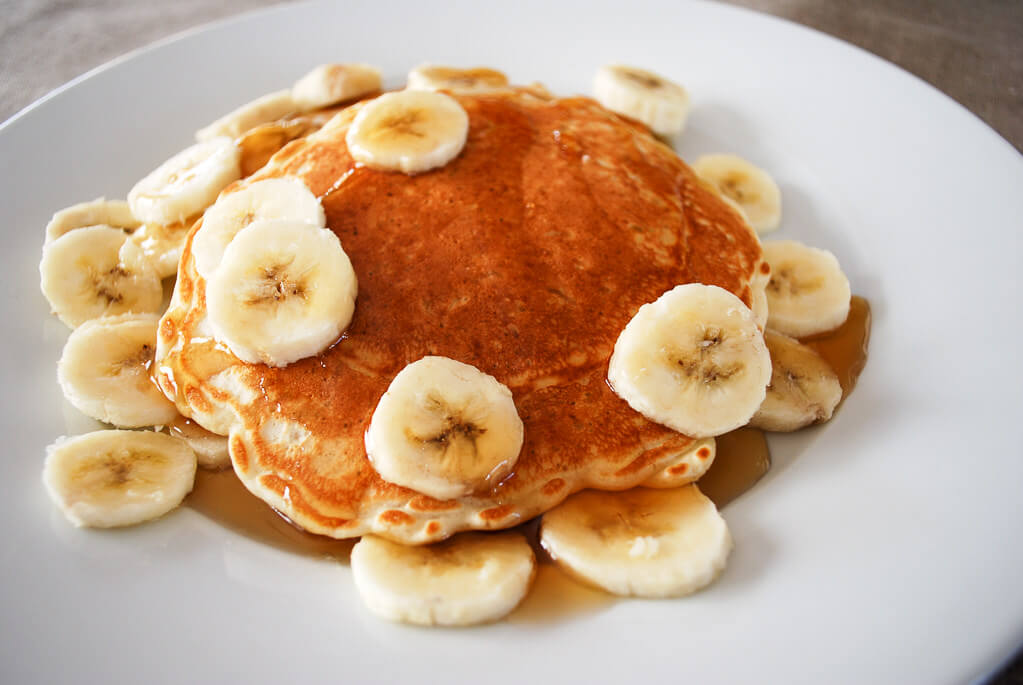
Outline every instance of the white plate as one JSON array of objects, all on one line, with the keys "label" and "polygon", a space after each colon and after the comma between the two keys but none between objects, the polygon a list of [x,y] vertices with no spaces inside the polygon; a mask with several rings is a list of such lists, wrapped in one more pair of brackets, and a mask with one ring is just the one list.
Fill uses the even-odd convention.
[{"label": "white plate", "polygon": [[[987,673],[1023,641],[1023,454],[1020,277],[1023,158],[975,117],[931,88],[874,57],[809,30],[744,11],[708,4],[611,2],[572,6],[540,0],[495,5],[355,2],[289,5],[218,24],[120,60],[51,95],[0,128],[0,205],[4,216],[1,430],[9,448],[0,468],[4,492],[2,681],[270,681],[435,679],[519,683],[533,680],[875,682],[961,681]],[[391,626],[366,615],[355,595],[347,567],[294,556],[227,531],[188,508],[136,529],[111,532],[75,531],[52,509],[39,480],[45,444],[83,424],[61,399],[53,369],[67,331],[48,314],[36,283],[43,226],[54,209],[101,195],[122,197],[134,181],[189,141],[192,131],[246,99],[287,84],[315,63],[341,59],[378,63],[395,86],[418,61],[495,65],[519,81],[542,80],[558,93],[587,92],[594,68],[611,60],[651,67],[689,86],[694,111],[679,147],[684,155],[731,149],[765,166],[779,179],[786,203],[783,236],[800,238],[837,252],[857,291],[874,303],[871,358],[857,390],[834,421],[823,428],[771,441],[777,465],[760,486],[725,510],[737,547],[724,577],[708,591],[682,601],[624,601],[540,611],[544,596],[503,624],[464,631],[430,631]]]}]

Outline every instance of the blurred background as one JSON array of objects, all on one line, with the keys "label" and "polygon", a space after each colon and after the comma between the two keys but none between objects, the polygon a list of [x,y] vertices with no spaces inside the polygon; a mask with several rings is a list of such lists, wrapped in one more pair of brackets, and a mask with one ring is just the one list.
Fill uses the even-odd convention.
[{"label": "blurred background", "polygon": [[[1022,152],[1023,148],[1023,0],[727,0],[731,3],[798,22],[864,48],[924,79],[975,113]],[[277,0],[178,0],[156,3],[127,0],[0,0],[0,123],[41,96],[77,76],[124,53],[191,27],[277,3]],[[1019,656],[990,681],[999,685],[1023,685],[1023,656]]]}]

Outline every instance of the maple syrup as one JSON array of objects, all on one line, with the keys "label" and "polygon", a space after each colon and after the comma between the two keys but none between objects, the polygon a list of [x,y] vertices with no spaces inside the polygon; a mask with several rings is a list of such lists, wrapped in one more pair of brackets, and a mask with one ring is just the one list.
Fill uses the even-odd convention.
[{"label": "maple syrup", "polygon": [[355,540],[337,540],[327,537],[304,532],[245,488],[231,468],[222,471],[214,472],[202,469],[197,471],[193,490],[186,500],[186,505],[219,524],[251,539],[292,553],[315,557],[330,557],[347,564]]},{"label": "maple syrup", "polygon": [[835,330],[805,338],[799,341],[815,350],[832,368],[838,376],[843,392],[843,400],[850,394],[866,362],[871,323],[871,312],[869,303],[864,297],[852,296],[849,314],[845,322]]}]

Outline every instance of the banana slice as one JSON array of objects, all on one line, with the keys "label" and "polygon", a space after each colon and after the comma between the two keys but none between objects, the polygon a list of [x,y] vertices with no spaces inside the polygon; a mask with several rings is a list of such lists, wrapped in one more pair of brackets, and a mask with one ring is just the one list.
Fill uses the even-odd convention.
[{"label": "banana slice", "polygon": [[131,240],[136,243],[153,266],[159,278],[163,279],[176,275],[183,245],[189,231],[194,222],[191,218],[183,222],[169,225],[144,224],[131,235]]},{"label": "banana slice", "polygon": [[813,350],[794,339],[772,330],[766,330],[765,341],[769,350],[773,368],[771,381],[764,401],[750,422],[751,426],[769,431],[784,432],[794,431],[811,424],[829,420],[842,397],[842,390],[838,377],[830,366]]},{"label": "banana slice", "polygon": [[350,261],[334,233],[302,221],[260,220],[240,231],[225,251],[221,263],[207,284],[206,295],[209,321],[217,338],[226,343],[236,356],[246,362],[281,366],[318,353],[337,340],[352,318],[357,291],[357,280]]},{"label": "banana slice", "polygon": [[809,247],[796,241],[770,241],[763,244],[764,258],[771,266],[771,277],[766,289],[769,313],[767,326],[792,337],[803,337],[831,330],[842,324],[848,316],[851,299],[850,285],[835,256],[830,251]]},{"label": "banana slice", "polygon": [[139,227],[140,223],[132,214],[127,201],[107,200],[101,197],[95,200],[74,205],[56,212],[51,219],[46,228],[46,242],[50,242],[77,228],[102,225],[131,231]]},{"label": "banana slice", "polygon": [[178,415],[174,420],[164,427],[167,433],[186,442],[196,455],[198,466],[211,470],[220,470],[230,466],[229,445],[228,437],[210,432],[192,420]]},{"label": "banana slice", "polygon": [[290,142],[303,137],[321,128],[322,124],[318,121],[319,116],[310,115],[258,126],[248,131],[236,140],[241,156],[240,164],[242,177],[246,178],[262,168],[272,156]]},{"label": "banana slice", "polygon": [[535,555],[524,537],[516,533],[507,532],[498,534],[464,533],[443,542],[427,546],[406,546],[374,536],[364,536],[353,548],[351,554],[352,575],[359,595],[373,613],[388,620],[426,626],[467,626],[496,621],[511,612],[526,595],[536,572]]},{"label": "banana slice", "polygon": [[159,311],[163,298],[161,281],[139,247],[121,230],[105,226],[94,226],[74,230],[45,245],[40,266],[42,292],[61,321],[73,328],[90,319],[126,313],[154,313]]},{"label": "banana slice", "polygon": [[224,195],[205,212],[202,223],[193,240],[192,249],[196,271],[208,280],[222,260],[224,252],[237,233],[253,222],[265,219],[277,219],[308,223],[317,228],[325,227],[325,213],[318,199],[301,180],[295,177],[286,177],[257,181],[237,191]]},{"label": "banana slice", "polygon": [[641,485],[648,488],[676,488],[697,481],[710,468],[716,455],[716,440],[712,437],[697,440],[672,464],[644,481]]},{"label": "banana slice", "polygon": [[352,63],[348,64],[324,64],[316,67],[296,82],[291,89],[291,97],[300,110],[307,111],[329,106],[347,100],[353,99],[380,90],[382,85],[381,73],[377,68],[365,64]]},{"label": "banana slice", "polygon": [[469,124],[468,115],[458,102],[450,96],[437,92],[408,90],[383,95],[366,104],[355,117],[346,135],[346,140],[350,153],[355,160],[375,169],[399,171],[409,174],[425,171],[445,165],[460,153],[466,142]]},{"label": "banana slice", "polygon": [[773,178],[764,170],[737,156],[725,154],[715,154],[699,157],[692,165],[697,175],[718,189],[724,198],[732,201],[740,207],[749,224],[760,234],[768,233],[778,228],[781,220],[781,195],[780,190]]},{"label": "banana slice", "polygon": [[422,64],[408,72],[406,88],[410,90],[449,90],[455,92],[482,92],[508,86],[508,78],[504,73],[490,68],[478,67],[466,69],[428,64]]},{"label": "banana slice", "polygon": [[517,460],[523,441],[524,429],[509,389],[494,378],[472,366],[444,357],[431,356],[411,363],[396,375],[377,405],[365,437],[366,452],[375,469],[383,479],[441,500],[457,498],[487,484],[495,484],[510,472]]},{"label": "banana slice", "polygon": [[59,440],[48,448],[43,474],[44,483],[52,499],[74,525],[101,528],[133,525],[161,516],[176,507],[193,487],[196,465],[195,455],[184,442],[164,434],[148,431],[105,430]]},{"label": "banana slice", "polygon": [[712,502],[694,484],[662,491],[640,488],[622,492],[583,491],[572,496],[542,517],[540,533],[541,544],[556,562],[570,574],[617,595],[653,598],[678,597],[690,594],[714,582],[725,566],[733,544],[727,526]]},{"label": "banana slice", "polygon": [[618,338],[609,365],[608,380],[615,392],[634,409],[650,419],[693,437],[715,436],[746,424],[763,401],[771,373],[769,354],[751,311],[733,294],[719,287],[700,284],[688,284],[675,287],[653,302],[642,306]]},{"label": "banana slice", "polygon": [[751,310],[758,327],[763,331],[766,327],[769,316],[769,305],[766,292],[767,285],[770,281],[770,265],[764,260],[751,281],[751,289],[752,293],[751,302]]},{"label": "banana slice", "polygon": [[598,70],[595,77],[593,87],[595,97],[599,103],[609,110],[633,118],[645,124],[655,133],[662,136],[678,135],[683,129],[689,112],[689,95],[683,87],[649,71],[621,65],[605,65]]},{"label": "banana slice", "polygon": [[178,415],[176,408],[162,393],[150,376],[156,348],[158,317],[154,315],[127,314],[114,317],[105,317],[86,322],[72,332],[65,345],[58,366],[58,380],[67,400],[80,411],[90,417],[120,427],[129,428],[158,425],[174,421]]},{"label": "banana slice", "polygon": [[198,142],[205,142],[220,137],[236,138],[254,127],[281,119],[300,110],[300,105],[293,99],[291,89],[287,89],[267,94],[241,106],[196,132],[195,137]]},{"label": "banana slice", "polygon": [[128,202],[135,217],[146,223],[168,225],[183,222],[188,218],[201,212],[212,203],[223,188],[240,177],[240,151],[231,139],[226,137],[217,137],[191,146],[168,160],[136,184],[128,194]]}]

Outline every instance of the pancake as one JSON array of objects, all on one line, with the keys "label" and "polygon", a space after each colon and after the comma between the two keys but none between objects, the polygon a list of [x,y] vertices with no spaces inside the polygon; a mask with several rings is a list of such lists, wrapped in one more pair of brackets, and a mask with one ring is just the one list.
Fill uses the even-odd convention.
[{"label": "pancake", "polygon": [[[618,335],[640,306],[680,283],[701,282],[728,288],[750,306],[767,279],[758,239],[745,222],[644,126],[610,113],[588,98],[554,99],[535,89],[508,89],[489,93],[455,95],[470,116],[469,140],[460,156],[440,169],[414,176],[372,170],[352,162],[344,136],[360,104],[345,109],[320,130],[283,148],[259,171],[225,193],[264,178],[297,175],[322,201],[328,222],[351,259],[360,283],[354,318],[340,341],[319,355],[279,369],[241,362],[212,338],[205,312],[204,281],[194,270],[188,236],[171,305],[161,322],[157,356],[157,381],[182,412],[213,432],[228,435],[233,467],[247,488],[306,530],[339,538],[375,533],[406,544],[436,541],[461,530],[509,528],[549,509],[582,488],[630,489],[680,459],[693,440],[638,415],[606,383],[607,364]],[[381,480],[366,457],[363,438],[379,398],[402,367],[426,355],[443,355],[475,366],[509,386],[525,429],[524,445],[514,471],[499,483],[455,500],[441,501]]]}]

